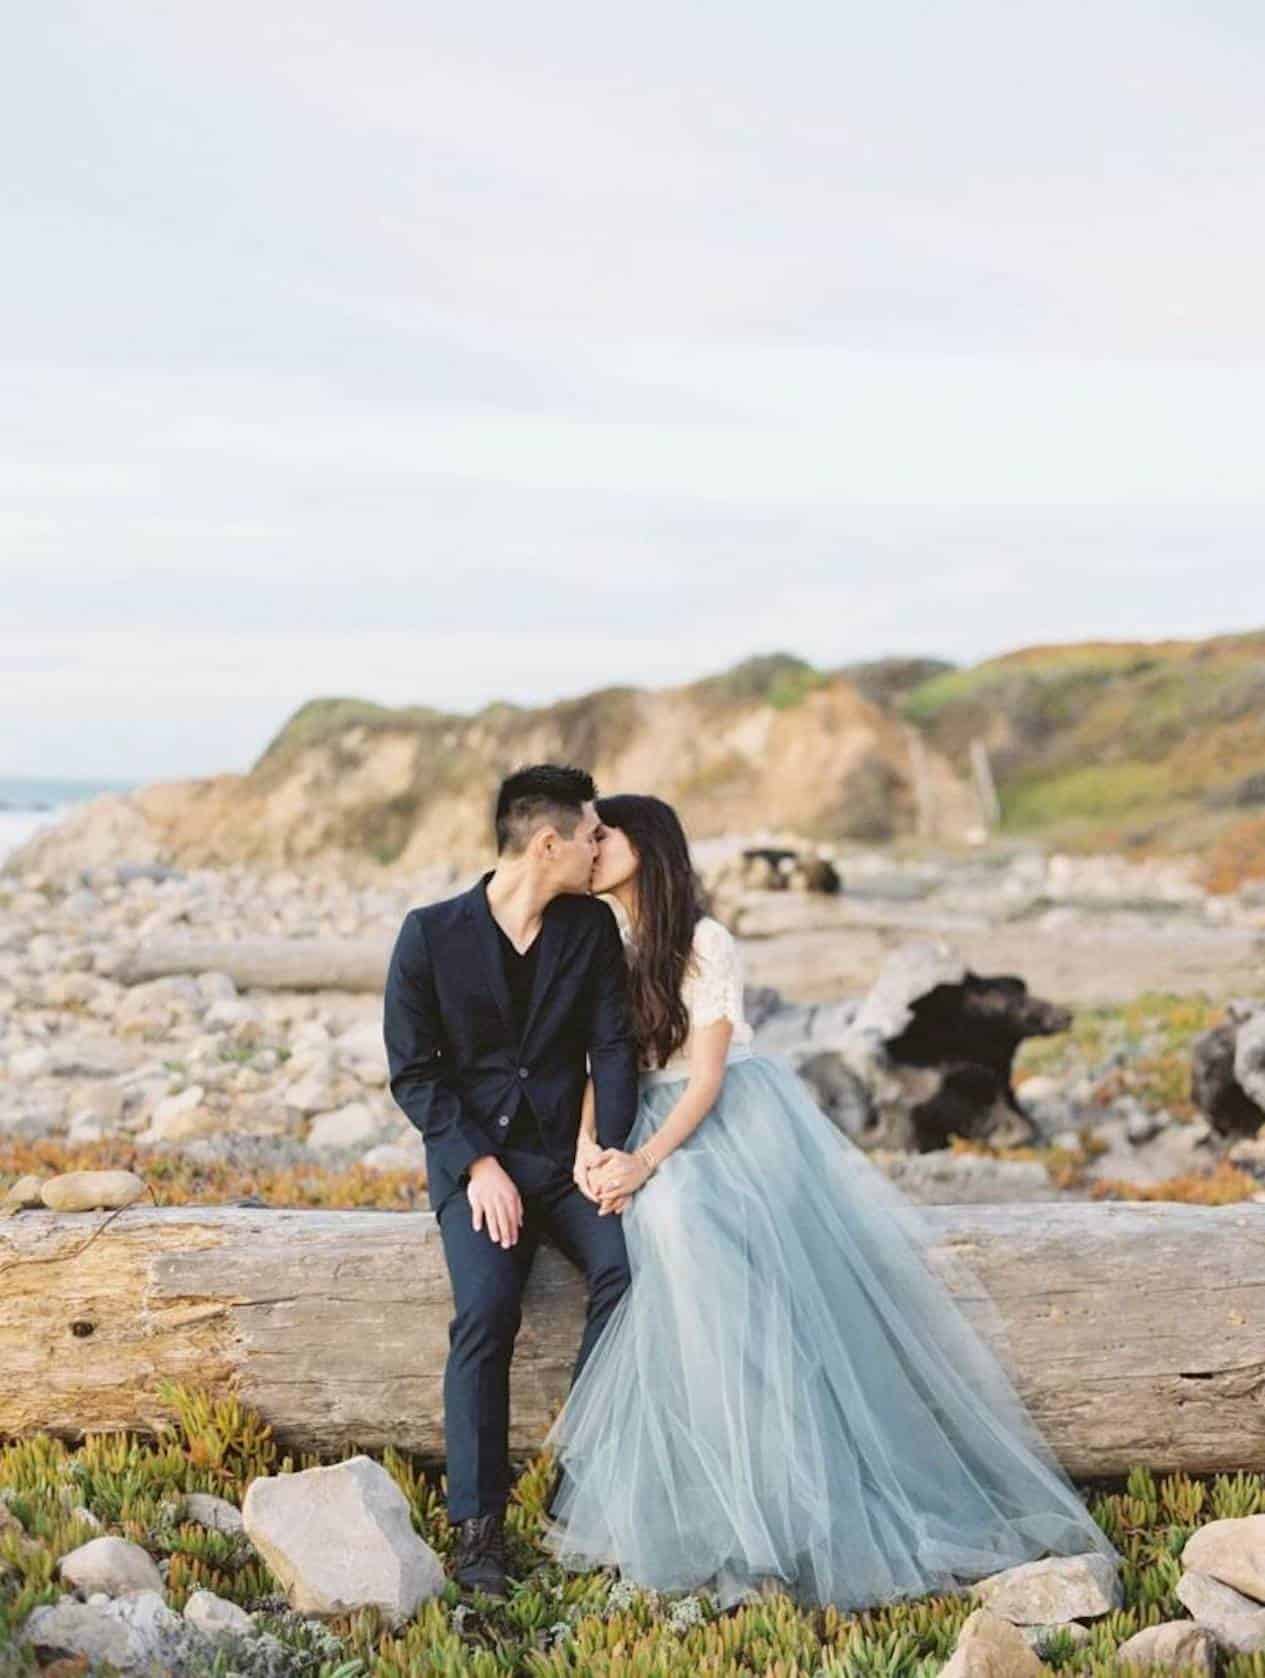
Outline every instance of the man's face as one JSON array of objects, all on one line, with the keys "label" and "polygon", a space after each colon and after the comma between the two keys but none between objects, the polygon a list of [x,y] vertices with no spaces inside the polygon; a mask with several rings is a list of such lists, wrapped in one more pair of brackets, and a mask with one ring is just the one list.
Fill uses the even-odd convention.
[{"label": "man's face", "polygon": [[598,856],[601,826],[593,801],[588,801],[583,806],[573,836],[569,839],[560,833],[556,835],[555,866],[559,889],[575,893],[588,893]]}]

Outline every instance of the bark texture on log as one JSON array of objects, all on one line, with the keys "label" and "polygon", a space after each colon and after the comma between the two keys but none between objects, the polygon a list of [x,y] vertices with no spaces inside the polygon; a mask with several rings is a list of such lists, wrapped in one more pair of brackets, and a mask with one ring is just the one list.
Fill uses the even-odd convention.
[{"label": "bark texture on log", "polygon": [[[159,1375],[235,1391],[265,1416],[287,1448],[332,1451],[386,1444],[434,1457],[443,1455],[442,1379],[452,1298],[433,1213],[362,1212],[193,1207],[128,1208],[84,1248],[106,1215],[23,1212],[0,1226],[0,1436],[46,1430],[74,1439],[89,1431],[151,1428],[167,1415],[154,1390]],[[1160,1472],[1265,1469],[1265,1204],[1208,1207],[1147,1203],[922,1207],[941,1250],[970,1264],[999,1309],[1009,1341],[1008,1366],[1034,1417],[1069,1472],[1085,1477],[1119,1475],[1138,1463]],[[566,1390],[584,1313],[582,1280],[558,1253],[544,1246],[535,1261],[513,1367],[511,1443],[517,1454],[535,1449]]]}]

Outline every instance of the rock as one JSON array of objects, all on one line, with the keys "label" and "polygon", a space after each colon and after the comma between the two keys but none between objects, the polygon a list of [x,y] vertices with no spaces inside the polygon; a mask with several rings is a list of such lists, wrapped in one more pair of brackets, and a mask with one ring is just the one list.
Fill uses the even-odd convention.
[{"label": "rock", "polygon": [[1207,1574],[1194,1569],[1183,1573],[1174,1589],[1176,1595],[1198,1623],[1212,1631],[1220,1644],[1239,1653],[1252,1653],[1265,1647],[1265,1607]]},{"label": "rock", "polygon": [[1234,1051],[1234,1075],[1239,1085],[1258,1108],[1265,1110],[1265,1009],[1262,1009],[1239,1026]]},{"label": "rock", "polygon": [[36,1654],[87,1658],[91,1663],[106,1662],[135,1678],[171,1678],[195,1652],[214,1650],[197,1629],[171,1610],[157,1590],[142,1590],[116,1600],[103,1600],[99,1595],[86,1604],[69,1598],[33,1609],[19,1631],[20,1641],[34,1647]]},{"label": "rock", "polygon": [[312,1120],[307,1139],[309,1146],[319,1149],[337,1150],[362,1146],[375,1138],[383,1127],[383,1121],[365,1103],[353,1102],[333,1111],[319,1114]]},{"label": "rock", "polygon": [[112,1598],[140,1590],[163,1591],[163,1580],[154,1561],[140,1545],[118,1536],[108,1535],[95,1538],[62,1556],[58,1564],[58,1572],[68,1583],[85,1592],[102,1592]]},{"label": "rock", "polygon": [[333,1109],[337,1103],[332,1081],[324,1071],[316,1070],[287,1086],[281,1093],[281,1099],[284,1104],[295,1109],[302,1114],[313,1115]]},{"label": "rock", "polygon": [[1214,1520],[1199,1527],[1186,1542],[1181,1554],[1182,1566],[1186,1569],[1207,1574],[1259,1603],[1265,1603],[1265,1514]]},{"label": "rock", "polygon": [[1013,1624],[982,1607],[973,1611],[962,1624],[950,1661],[940,1670],[940,1678],[1038,1678],[1049,1671]]},{"label": "rock", "polygon": [[57,1076],[70,1077],[110,1077],[128,1070],[132,1064],[134,1057],[127,1047],[112,1038],[82,1038],[58,1040],[50,1049],[51,1060],[48,1071]]},{"label": "rock", "polygon": [[1088,1627],[1074,1621],[1021,1626],[1017,1628],[1030,1648],[1043,1657],[1060,1641],[1069,1643],[1074,1647],[1081,1647],[1091,1641],[1092,1635]]},{"label": "rock", "polygon": [[252,1480],[246,1492],[242,1512],[246,1532],[286,1591],[291,1606],[300,1612],[328,1616],[349,1613],[372,1603],[395,1626],[410,1618],[421,1603],[442,1591],[446,1579],[438,1556],[412,1529],[408,1502],[391,1476],[371,1458],[359,1454],[336,1465]]},{"label": "rock", "polygon": [[234,995],[232,998],[217,1000],[212,1003],[204,1017],[203,1024],[209,1030],[220,1031],[231,1030],[235,1037],[247,1035],[246,1028],[262,1029],[265,1022],[262,1010],[254,1004]]},{"label": "rock", "polygon": [[44,1180],[32,1174],[26,1174],[16,1180],[8,1189],[1,1204],[6,1207],[23,1208],[39,1207],[44,1205],[41,1192]]},{"label": "rock", "polygon": [[184,1607],[184,1618],[206,1636],[216,1641],[235,1636],[246,1637],[255,1636],[256,1628],[249,1614],[238,1605],[217,1595],[209,1590],[200,1588],[191,1593]]},{"label": "rock", "polygon": [[156,1104],[150,1123],[159,1126],[199,1107],[203,1101],[206,1093],[203,1085],[195,1083],[176,1093],[165,1097]]},{"label": "rock", "polygon": [[195,1137],[212,1135],[225,1128],[225,1117],[202,1104],[205,1093],[204,1085],[195,1084],[176,1095],[168,1097],[158,1103],[152,1116],[145,1139],[153,1141],[180,1141]]},{"label": "rock", "polygon": [[1145,1628],[1122,1643],[1115,1652],[1114,1663],[1119,1670],[1126,1671],[1132,1666],[1149,1673],[1155,1664],[1181,1674],[1196,1673],[1213,1678],[1216,1671],[1216,1639],[1210,1630],[1192,1622],[1179,1620]]},{"label": "rock", "polygon": [[243,1530],[243,1522],[240,1510],[230,1502],[212,1494],[194,1492],[186,1494],[182,1505],[181,1518],[226,1534],[234,1534]]},{"label": "rock", "polygon": [[1041,1624],[1103,1615],[1123,1605],[1123,1594],[1117,1570],[1108,1557],[1089,1552],[1070,1556],[1055,1556],[1012,1567],[970,1586],[971,1594],[992,1612],[1017,1624]]},{"label": "rock", "polygon": [[116,1208],[129,1206],[146,1194],[146,1185],[143,1179],[134,1173],[122,1169],[101,1171],[80,1171],[59,1174],[45,1181],[41,1190],[41,1198],[45,1207],[58,1212],[73,1212],[101,1208]]},{"label": "rock", "polygon": [[49,1049],[40,1045],[19,1051],[9,1058],[8,1070],[11,1077],[21,1080],[35,1079],[51,1071],[53,1057]]},{"label": "rock", "polygon": [[77,1096],[72,1111],[71,1124],[91,1119],[107,1130],[117,1126],[122,1118],[125,1104],[125,1090],[120,1083],[96,1083]]},{"label": "rock", "polygon": [[1138,1102],[1131,1100],[1127,1105],[1125,1113],[1125,1137],[1130,1144],[1138,1146],[1152,1139],[1170,1123],[1169,1116],[1163,1112],[1153,1112],[1145,1110]]},{"label": "rock", "polygon": [[1201,1034],[1192,1044],[1192,1097],[1215,1131],[1226,1138],[1254,1137],[1265,1120],[1265,1107],[1257,1103],[1237,1079],[1236,1068],[1238,1034],[1249,1025],[1229,1021]]},{"label": "rock", "polygon": [[875,1122],[875,1112],[869,1093],[860,1077],[846,1065],[841,1054],[835,1050],[821,1050],[797,1061],[796,1070],[809,1088],[817,1104],[837,1128],[859,1145],[865,1141]]},{"label": "rock", "polygon": [[397,1143],[382,1143],[368,1150],[361,1158],[361,1164],[368,1169],[376,1171],[408,1170],[424,1173],[426,1168],[424,1150],[405,1141]]},{"label": "rock", "polygon": [[238,993],[236,984],[230,975],[221,971],[209,970],[196,975],[196,981],[199,991],[208,1004],[219,1004],[231,1002],[237,998]]}]

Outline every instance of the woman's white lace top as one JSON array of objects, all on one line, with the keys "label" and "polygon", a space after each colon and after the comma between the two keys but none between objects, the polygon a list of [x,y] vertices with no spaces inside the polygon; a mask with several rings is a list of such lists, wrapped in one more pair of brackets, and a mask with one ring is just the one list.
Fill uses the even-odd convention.
[{"label": "woman's white lace top", "polygon": [[[657,1077],[672,1073],[687,1076],[694,1029],[725,1019],[732,1021],[734,1028],[729,1047],[730,1055],[750,1044],[754,1033],[744,1017],[743,1002],[744,977],[741,950],[732,933],[716,918],[704,915],[696,924],[693,942],[694,962],[688,966],[682,982],[682,997],[690,1019],[690,1036],[662,1069],[653,1069]],[[630,927],[620,905],[611,899],[626,949],[632,946]],[[643,1072],[651,1069],[643,1065]]]}]

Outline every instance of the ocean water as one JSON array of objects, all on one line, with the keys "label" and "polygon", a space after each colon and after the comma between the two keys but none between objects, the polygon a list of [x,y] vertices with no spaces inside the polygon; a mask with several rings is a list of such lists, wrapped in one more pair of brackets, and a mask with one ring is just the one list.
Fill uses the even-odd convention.
[{"label": "ocean water", "polygon": [[139,783],[132,782],[72,780],[68,779],[0,776],[0,863],[37,831],[56,822],[74,805],[108,792],[127,791]]}]

